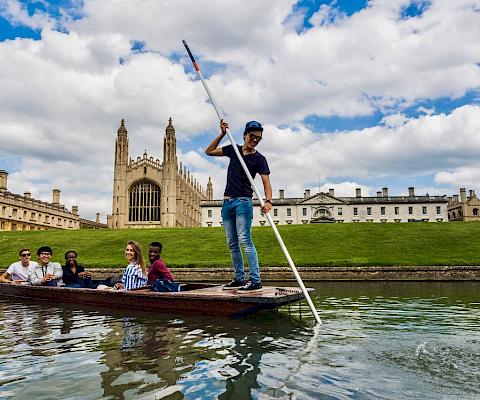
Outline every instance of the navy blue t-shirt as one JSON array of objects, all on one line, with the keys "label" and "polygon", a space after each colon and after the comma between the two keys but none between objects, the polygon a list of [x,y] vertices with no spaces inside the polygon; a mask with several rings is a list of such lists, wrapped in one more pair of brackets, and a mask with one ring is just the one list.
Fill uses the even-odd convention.
[{"label": "navy blue t-shirt", "polygon": [[[230,161],[227,172],[227,183],[224,195],[230,197],[252,197],[253,193],[253,190],[247,177],[239,161],[232,145],[229,145],[222,148],[224,155],[230,158]],[[267,175],[271,174],[265,157],[257,151],[251,154],[246,155],[242,155],[242,146],[237,146],[249,171],[253,178],[255,178],[256,174]]]}]

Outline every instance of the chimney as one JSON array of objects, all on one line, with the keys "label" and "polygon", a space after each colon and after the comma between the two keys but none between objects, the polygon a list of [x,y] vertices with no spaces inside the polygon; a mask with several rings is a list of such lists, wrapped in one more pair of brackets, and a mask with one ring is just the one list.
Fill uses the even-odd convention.
[{"label": "chimney", "polygon": [[284,198],[284,191],[285,190],[281,189],[279,191],[279,199],[283,200]]},{"label": "chimney", "polygon": [[474,193],[474,191],[473,190],[469,190],[469,199],[471,199],[473,197]]},{"label": "chimney", "polygon": [[449,204],[451,204],[453,200],[453,198],[454,197],[450,196],[446,199],[448,199]]},{"label": "chimney", "polygon": [[52,192],[52,204],[56,204],[56,205],[60,204],[60,190],[58,189],[53,189]]},{"label": "chimney", "polygon": [[356,197],[358,198],[362,197],[361,194],[361,188],[356,188]]},{"label": "chimney", "polygon": [[74,215],[78,215],[78,206],[74,205],[73,207],[72,205],[72,214]]},{"label": "chimney", "polygon": [[334,188],[329,188],[329,195],[333,197],[334,197]]},{"label": "chimney", "polygon": [[0,170],[0,193],[5,192],[7,189],[7,182],[8,172],[4,170]]},{"label": "chimney", "polygon": [[466,201],[466,189],[464,188],[460,188],[460,201],[463,203],[467,202]]},{"label": "chimney", "polygon": [[453,195],[454,202],[457,203],[459,202],[459,195],[457,194],[455,195]]},{"label": "chimney", "polygon": [[408,188],[409,192],[409,197],[414,197],[415,195],[414,187],[410,187]]},{"label": "chimney", "polygon": [[305,189],[304,196],[304,198],[306,198],[310,197],[310,189]]},{"label": "chimney", "polygon": [[95,222],[98,223],[100,223],[100,213],[96,213],[96,218]]},{"label": "chimney", "polygon": [[377,197],[382,197],[382,191],[377,191]]},{"label": "chimney", "polygon": [[107,215],[107,224],[108,228],[112,228],[113,227],[112,222],[112,215],[108,214]]},{"label": "chimney", "polygon": [[31,192],[24,192],[24,198],[26,199],[30,199],[31,197]]},{"label": "chimney", "polygon": [[388,197],[388,189],[389,188],[385,187],[383,189],[382,187],[383,197]]}]

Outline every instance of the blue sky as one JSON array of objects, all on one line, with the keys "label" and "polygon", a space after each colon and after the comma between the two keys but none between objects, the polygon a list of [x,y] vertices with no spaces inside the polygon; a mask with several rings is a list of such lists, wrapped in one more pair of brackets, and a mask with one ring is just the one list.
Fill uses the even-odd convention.
[{"label": "blue sky", "polygon": [[273,190],[286,189],[286,196],[301,196],[303,189],[324,190],[334,186],[338,195],[353,195],[356,186],[373,195],[382,187],[389,186],[391,194],[404,194],[411,185],[423,193],[452,195],[462,186],[479,191],[480,167],[478,159],[479,140],[480,58],[480,14],[474,0],[460,0],[456,2],[409,0],[387,1],[364,0],[257,2],[253,5],[236,0],[207,2],[127,1],[120,3],[110,0],[30,1],[0,0],[0,53],[8,62],[1,66],[0,123],[0,168],[9,171],[9,190],[18,193],[30,191],[38,198],[48,200],[53,186],[62,188],[62,198],[68,206],[79,204],[81,216],[92,217],[99,210],[103,217],[110,212],[113,146],[120,119],[125,118],[129,132],[131,157],[147,152],[161,159],[163,131],[171,115],[176,129],[179,157],[204,186],[211,175],[216,197],[221,197],[225,178],[225,161],[205,157],[202,151],[216,133],[218,123],[180,41],[187,39],[215,96],[240,141],[244,121],[258,119],[266,126],[265,138],[259,148],[271,162]]}]

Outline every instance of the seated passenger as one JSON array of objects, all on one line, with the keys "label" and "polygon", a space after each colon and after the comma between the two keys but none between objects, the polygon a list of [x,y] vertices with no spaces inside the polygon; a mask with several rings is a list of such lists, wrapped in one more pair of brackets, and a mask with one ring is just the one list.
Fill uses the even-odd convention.
[{"label": "seated passenger", "polygon": [[138,288],[147,285],[147,272],[144,259],[140,245],[134,241],[128,241],[125,251],[125,257],[129,263],[124,272],[122,278],[122,283],[118,283],[114,285],[114,289],[124,289],[128,290]]},{"label": "seated passenger", "polygon": [[66,262],[63,268],[63,281],[66,286],[72,288],[87,288],[94,289],[95,287],[91,279],[92,273],[87,271],[80,265],[78,265],[77,258],[77,254],[75,250],[70,250],[65,253],[65,258]]},{"label": "seated passenger", "polygon": [[149,253],[149,260],[151,264],[148,271],[148,280],[147,284],[150,285],[158,279],[166,279],[170,281],[175,281],[174,277],[160,256],[162,249],[162,244],[158,242],[152,242],[150,245],[148,255]]},{"label": "seated passenger", "polygon": [[28,275],[29,271],[34,269],[38,265],[35,261],[31,261],[31,254],[29,248],[24,248],[19,251],[20,261],[11,264],[8,268],[0,277],[0,282],[5,283],[21,284],[22,283],[28,282]]},{"label": "seated passenger", "polygon": [[149,249],[149,259],[151,264],[148,273],[148,280],[147,285],[153,285],[153,290],[164,292],[179,291],[179,285],[174,282],[174,277],[170,270],[167,267],[164,262],[160,257],[161,252],[162,248],[162,244],[158,242],[151,242]]},{"label": "seated passenger", "polygon": [[53,253],[51,248],[47,246],[41,246],[37,251],[38,261],[38,265],[33,269],[29,272],[28,277],[29,282],[33,285],[54,286],[58,286],[62,281],[63,270],[60,264],[56,262],[51,262],[50,260]]}]

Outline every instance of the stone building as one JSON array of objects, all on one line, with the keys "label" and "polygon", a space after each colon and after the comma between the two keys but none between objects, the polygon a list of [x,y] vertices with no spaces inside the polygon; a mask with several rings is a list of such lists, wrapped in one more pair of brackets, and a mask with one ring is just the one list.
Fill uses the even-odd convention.
[{"label": "stone building", "polygon": [[[279,196],[273,199],[273,207],[270,213],[274,222],[281,225],[287,224],[370,222],[448,222],[447,209],[447,196],[415,196],[414,187],[409,187],[409,196],[389,196],[388,188],[384,188],[374,197],[361,195],[361,188],[356,188],[356,197],[336,197],[333,189],[329,189],[328,193],[319,193],[311,195],[310,190],[306,189],[302,198],[285,198],[283,189],[279,191]],[[202,201],[202,226],[221,226],[221,212],[222,200]],[[258,200],[256,200],[254,209],[253,226],[269,225],[267,219],[261,214]]]},{"label": "stone building", "polygon": [[113,197],[112,215],[107,216],[107,225],[112,229],[131,228],[186,227],[201,226],[201,214],[200,205],[201,201],[207,199],[207,193],[212,192],[211,181],[205,193],[198,182],[182,164],[177,162],[175,130],[170,119],[165,131],[164,142],[163,162],[150,156],[146,152],[135,160],[129,158],[128,149],[128,135],[123,118],[117,133],[115,151]]},{"label": "stone building", "polygon": [[103,223],[100,222],[100,213],[96,213],[96,217],[95,221],[82,218],[80,218],[80,229],[103,229],[108,228],[107,224]]},{"label": "stone building", "polygon": [[79,218],[77,206],[73,206],[70,212],[64,205],[60,204],[60,190],[52,189],[52,203],[45,202],[32,198],[30,192],[26,192],[22,195],[10,193],[7,189],[7,181],[8,175],[7,171],[1,170],[0,173],[0,230],[4,231],[27,230],[69,229],[79,229]]},{"label": "stone building", "polygon": [[448,198],[448,217],[449,221],[480,221],[480,201],[473,190],[469,190],[469,196],[467,197],[465,188],[460,188],[460,195],[454,195]]}]

